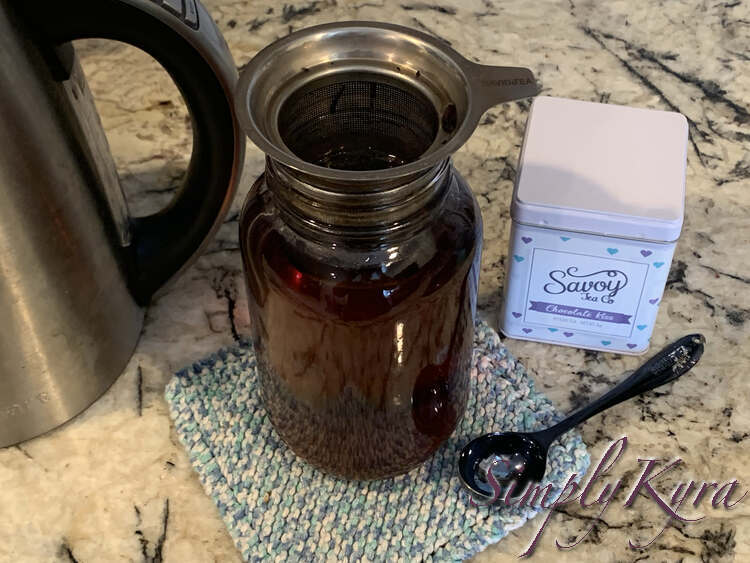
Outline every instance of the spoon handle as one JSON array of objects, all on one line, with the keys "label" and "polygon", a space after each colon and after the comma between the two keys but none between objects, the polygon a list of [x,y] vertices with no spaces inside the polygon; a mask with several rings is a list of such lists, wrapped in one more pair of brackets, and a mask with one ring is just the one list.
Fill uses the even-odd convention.
[{"label": "spoon handle", "polygon": [[534,433],[535,439],[547,447],[559,436],[589,418],[619,403],[672,381],[689,371],[700,359],[704,351],[705,338],[699,334],[692,334],[683,337],[664,348],[616,386],[595,401],[570,415],[555,425],[547,429]]}]

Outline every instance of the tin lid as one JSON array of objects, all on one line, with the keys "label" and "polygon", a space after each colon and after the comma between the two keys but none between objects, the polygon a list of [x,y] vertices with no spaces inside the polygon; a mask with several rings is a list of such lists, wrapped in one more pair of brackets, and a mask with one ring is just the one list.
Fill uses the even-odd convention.
[{"label": "tin lid", "polygon": [[682,114],[542,96],[535,99],[528,119],[511,209],[512,218],[519,223],[610,236],[665,242],[675,241],[679,236],[683,222],[688,128],[686,119]]}]

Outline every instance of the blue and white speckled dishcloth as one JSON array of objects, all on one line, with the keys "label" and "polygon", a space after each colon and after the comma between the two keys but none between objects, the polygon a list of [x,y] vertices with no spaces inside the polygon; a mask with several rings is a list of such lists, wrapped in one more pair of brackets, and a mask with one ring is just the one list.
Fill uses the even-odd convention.
[{"label": "blue and white speckled dishcloth", "polygon": [[[211,496],[244,559],[303,560],[463,560],[494,543],[538,513],[539,508],[471,507],[456,474],[457,452],[473,437],[491,431],[508,430],[529,431],[550,425],[559,417],[549,400],[537,390],[523,368],[501,344],[498,334],[482,322],[476,327],[470,397],[466,413],[455,434],[426,463],[405,475],[381,481],[367,482],[339,480],[322,473],[295,456],[278,437],[266,415],[256,388],[256,362],[251,346],[244,345],[219,352],[175,374],[164,392],[179,436],[207,493]],[[590,459],[578,433],[570,432],[550,449],[546,479],[561,486],[572,472],[585,473]]]}]

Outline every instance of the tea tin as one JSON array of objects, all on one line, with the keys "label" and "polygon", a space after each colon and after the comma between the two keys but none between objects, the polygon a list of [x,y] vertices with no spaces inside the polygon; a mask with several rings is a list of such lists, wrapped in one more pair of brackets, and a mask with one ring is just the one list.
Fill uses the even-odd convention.
[{"label": "tea tin", "polygon": [[549,97],[537,97],[532,105],[520,158],[511,209],[512,218],[503,309],[499,328],[509,337],[634,355],[645,352],[648,348],[676,244],[683,223],[688,130],[686,118],[679,113],[643,109]]}]

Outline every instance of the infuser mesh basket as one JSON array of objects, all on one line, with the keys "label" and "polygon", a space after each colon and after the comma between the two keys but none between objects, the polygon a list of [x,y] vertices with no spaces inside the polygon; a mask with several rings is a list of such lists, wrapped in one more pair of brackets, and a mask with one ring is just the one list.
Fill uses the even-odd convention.
[{"label": "infuser mesh basket", "polygon": [[289,150],[305,161],[330,168],[353,170],[373,170],[393,167],[415,161],[432,145],[438,133],[439,121],[437,110],[426,96],[406,83],[400,84],[381,75],[343,73],[314,81],[292,93],[282,106],[278,122],[279,134]]}]

